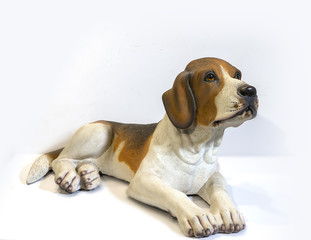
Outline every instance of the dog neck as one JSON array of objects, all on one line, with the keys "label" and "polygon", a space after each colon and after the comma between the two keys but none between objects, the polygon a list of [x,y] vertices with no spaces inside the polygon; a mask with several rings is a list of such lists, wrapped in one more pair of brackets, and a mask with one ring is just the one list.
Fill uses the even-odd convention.
[{"label": "dog neck", "polygon": [[216,158],[219,146],[221,142],[224,131],[224,129],[220,128],[210,127],[206,126],[196,125],[192,131],[182,131],[174,126],[169,119],[166,114],[161,122],[162,133],[164,133],[163,140],[168,143],[175,153],[177,155],[184,161],[190,164],[196,164],[198,161],[203,159],[208,162],[214,162]]}]

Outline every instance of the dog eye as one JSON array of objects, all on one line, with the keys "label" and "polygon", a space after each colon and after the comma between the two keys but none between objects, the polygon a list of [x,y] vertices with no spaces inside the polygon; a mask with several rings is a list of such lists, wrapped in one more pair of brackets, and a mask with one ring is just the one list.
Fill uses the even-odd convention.
[{"label": "dog eye", "polygon": [[234,76],[234,78],[241,80],[241,72],[237,71]]},{"label": "dog eye", "polygon": [[212,72],[210,72],[206,74],[204,81],[211,82],[215,81],[216,79],[216,77],[214,73]]}]

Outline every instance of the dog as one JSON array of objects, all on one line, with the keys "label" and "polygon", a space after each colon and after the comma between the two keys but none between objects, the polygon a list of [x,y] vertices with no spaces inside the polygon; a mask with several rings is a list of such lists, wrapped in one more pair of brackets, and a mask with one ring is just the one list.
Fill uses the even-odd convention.
[{"label": "dog", "polygon": [[[55,183],[70,194],[81,189],[92,190],[100,184],[100,173],[121,179],[130,183],[127,192],[130,197],[168,212],[178,220],[181,229],[186,236],[195,237],[203,237],[220,232],[227,233],[238,232],[245,228],[244,218],[231,199],[226,189],[226,184],[223,177],[219,172],[219,165],[217,159],[217,153],[226,127],[236,127],[256,116],[258,107],[258,100],[256,88],[241,81],[242,74],[239,70],[224,60],[213,58],[202,58],[190,62],[186,67],[176,78],[172,87],[161,96],[166,112],[165,116],[160,122],[153,124],[125,124],[108,121],[98,121],[87,124],[79,129],[64,148],[41,156],[36,160],[31,168],[26,181],[29,184],[39,180],[51,170],[55,172]],[[210,209],[206,210],[199,207],[190,200],[186,195],[198,195],[210,205]]]}]

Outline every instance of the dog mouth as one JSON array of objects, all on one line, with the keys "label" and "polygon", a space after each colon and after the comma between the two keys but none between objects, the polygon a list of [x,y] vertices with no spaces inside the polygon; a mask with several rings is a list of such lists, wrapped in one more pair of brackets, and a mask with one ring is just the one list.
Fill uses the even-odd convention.
[{"label": "dog mouth", "polygon": [[251,119],[255,118],[257,114],[257,110],[255,106],[253,105],[249,105],[247,106],[233,115],[228,118],[220,120],[215,121],[213,122],[213,126],[216,127],[222,124],[235,118],[241,119]]}]

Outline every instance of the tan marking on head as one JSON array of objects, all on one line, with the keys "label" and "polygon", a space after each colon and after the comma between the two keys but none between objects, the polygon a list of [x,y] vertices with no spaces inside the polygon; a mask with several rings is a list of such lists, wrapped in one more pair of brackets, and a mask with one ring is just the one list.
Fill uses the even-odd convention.
[{"label": "tan marking on head", "polygon": [[112,122],[109,122],[113,130],[114,134],[113,149],[115,153],[123,141],[124,145],[118,157],[119,161],[124,163],[128,165],[131,170],[135,173],[138,169],[142,161],[148,152],[153,133],[157,125],[158,124],[149,124],[145,125],[135,124],[124,124]]},{"label": "tan marking on head", "polygon": [[[190,83],[193,93],[195,100],[197,112],[196,113],[196,120],[199,125],[209,126],[216,118],[218,110],[215,101],[216,96],[221,92],[225,84],[225,80],[223,74],[222,68],[226,70],[233,77],[238,70],[227,62],[223,60],[215,58],[204,58],[196,60],[189,63],[186,68],[186,71],[190,72],[192,76]],[[216,76],[216,80],[213,82],[207,82],[203,80],[208,72],[213,72]]]},{"label": "tan marking on head", "polygon": [[[217,58],[203,58],[192,61],[188,64],[184,71],[179,74],[176,78],[172,88],[165,92],[162,97],[166,112],[170,120],[176,128],[184,130],[190,129],[192,127],[197,123],[206,126],[210,125],[215,120],[217,113],[217,108],[215,104],[215,98],[223,88],[224,82],[222,71],[222,66],[232,77],[238,70],[225,61]],[[205,77],[208,72],[215,72],[217,79],[213,82],[208,82],[204,81]]]}]

